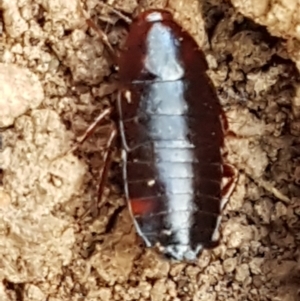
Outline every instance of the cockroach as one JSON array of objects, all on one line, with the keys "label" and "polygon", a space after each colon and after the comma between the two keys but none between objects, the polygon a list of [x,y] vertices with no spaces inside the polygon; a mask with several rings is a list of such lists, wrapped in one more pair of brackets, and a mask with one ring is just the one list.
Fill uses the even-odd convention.
[{"label": "cockroach", "polygon": [[[166,257],[181,261],[194,261],[202,250],[216,246],[219,240],[219,226],[223,209],[234,189],[237,179],[237,173],[234,167],[223,162],[224,137],[227,123],[214,87],[206,72],[208,67],[204,54],[190,34],[181,28],[174,20],[171,13],[165,10],[152,9],[140,14],[131,24],[127,39],[121,53],[117,58],[120,82],[117,104],[119,130],[122,143],[122,164],[125,195],[128,203],[129,210],[138,233],[144,241],[147,247],[157,247]],[[114,126],[109,137],[99,189],[99,196],[101,196],[109,164],[109,154],[118,131]],[[111,109],[106,109],[88,129],[84,140],[98,122],[111,113]]]}]

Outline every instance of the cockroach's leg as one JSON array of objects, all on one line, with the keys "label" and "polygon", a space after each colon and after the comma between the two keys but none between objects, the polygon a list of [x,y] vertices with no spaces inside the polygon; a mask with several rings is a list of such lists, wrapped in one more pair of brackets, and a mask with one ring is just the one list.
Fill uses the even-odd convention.
[{"label": "cockroach's leg", "polygon": [[117,134],[117,130],[115,125],[113,125],[106,145],[106,150],[104,156],[103,155],[104,160],[103,167],[100,172],[99,179],[98,194],[96,208],[93,208],[95,209],[90,212],[92,212],[94,217],[98,215],[98,208],[102,198],[105,184],[107,179],[109,168],[110,170],[111,162],[111,157],[114,143],[116,139]]},{"label": "cockroach's leg", "polygon": [[[260,178],[258,179],[253,177],[253,175],[248,172],[243,167],[243,172],[259,186],[264,188],[267,191],[273,195],[278,199],[285,203],[290,203],[290,199],[289,197],[285,195],[279,190],[271,183],[265,180]],[[223,130],[227,138],[244,138],[243,136],[235,133],[229,130],[228,122],[227,118],[223,112],[222,111],[221,118],[221,119]],[[223,150],[223,156],[226,157],[228,153],[228,150],[224,149]],[[231,165],[227,165],[227,171],[229,167],[230,170],[237,169]],[[227,201],[224,199],[225,205]],[[226,188],[226,186],[223,187]],[[224,173],[226,172],[225,170]],[[223,200],[222,203],[223,205]]]},{"label": "cockroach's leg", "polygon": [[275,187],[274,184],[261,178],[258,179],[253,177],[253,176],[248,173],[245,172],[246,175],[251,179],[260,187],[261,187],[274,196],[274,197],[287,204],[289,204],[291,203],[291,199],[287,196],[283,194],[280,190]]},{"label": "cockroach's leg", "polygon": [[[107,177],[107,173],[109,169],[110,163],[110,159],[112,148],[116,135],[117,131],[115,125],[113,124],[108,138],[105,147],[104,145],[103,167],[100,172],[100,176],[97,201],[93,203],[90,207],[81,217],[82,220],[87,214],[91,212],[93,216],[96,216],[98,212],[98,205],[101,199],[103,192],[104,185]],[[69,152],[72,152],[77,149],[79,145],[80,145],[93,134],[98,125],[108,116],[112,113],[112,108],[108,108],[101,112],[98,116],[90,126],[86,130],[82,136],[78,139],[76,144],[73,146]]]},{"label": "cockroach's leg", "polygon": [[[233,166],[229,164],[225,163],[223,165],[223,170],[222,187],[221,194],[220,211],[222,212],[236,186],[238,178],[238,170]],[[217,224],[215,228],[215,230],[212,236],[212,241],[206,246],[204,247],[209,248],[213,248],[217,246],[219,244],[220,236],[219,226],[221,221],[221,215],[220,215],[217,220]]]},{"label": "cockroach's leg", "polygon": [[94,121],[93,123],[89,125],[84,134],[78,139],[77,140],[76,144],[71,148],[70,153],[76,150],[78,147],[80,145],[93,134],[98,125],[102,122],[105,118],[106,117],[110,115],[112,111],[112,108],[108,108],[106,109],[98,115],[98,116]]},{"label": "cockroach's leg", "polygon": [[224,164],[223,165],[223,176],[222,191],[222,195],[221,205],[220,207],[222,211],[228,201],[236,186],[238,178],[238,170],[232,165],[226,163]]},{"label": "cockroach's leg", "polygon": [[232,132],[234,131],[229,130],[229,125],[228,120],[224,112],[222,110],[220,117],[221,117],[221,121],[224,134],[228,137],[237,137],[236,133]]},{"label": "cockroach's leg", "polygon": [[221,118],[222,127],[225,134],[228,130],[229,128],[229,127],[227,118],[224,112],[222,111],[220,115],[220,120]]},{"label": "cockroach's leg", "polygon": [[113,123],[108,137],[107,142],[104,148],[103,162],[103,166],[100,171],[99,177],[99,181],[98,192],[97,200],[92,203],[92,204],[84,213],[80,218],[82,219],[88,215],[90,212],[94,218],[98,216],[99,203],[100,205],[103,194],[105,184],[107,179],[108,173],[111,163],[111,156],[113,148],[114,143],[116,138],[117,132],[116,126]]}]

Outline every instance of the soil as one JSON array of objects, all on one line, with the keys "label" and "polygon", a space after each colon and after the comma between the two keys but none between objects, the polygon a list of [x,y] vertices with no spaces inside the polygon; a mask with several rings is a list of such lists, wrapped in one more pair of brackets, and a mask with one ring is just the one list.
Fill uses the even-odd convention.
[{"label": "soil", "polygon": [[100,171],[103,166],[104,149],[112,120],[107,118],[106,123],[73,152],[72,148],[79,137],[104,108],[113,107],[116,95],[118,76],[110,56],[95,31],[86,25],[85,15],[90,16],[107,35],[115,51],[120,51],[129,27],[122,17],[97,0],[76,1],[48,0],[1,0],[0,5],[0,77],[1,81],[0,96],[0,299],[4,301],[123,300],[183,301],[246,300],[299,301],[298,291],[300,279],[299,253],[300,201],[300,91],[297,50],[299,25],[292,18],[288,26],[276,26],[269,20],[274,7],[260,0],[253,15],[242,4],[246,1],[234,0],[232,5],[227,1],[205,1],[200,4],[195,0],[158,1],[110,0],[111,7],[131,18],[143,9],[151,7],[167,8],[172,11],[176,20],[191,33],[205,52],[210,67],[209,74],[213,81],[228,119],[230,129],[234,134],[226,138],[227,160],[239,170],[238,185],[223,214],[221,243],[216,249],[203,251],[196,263],[177,263],[168,261],[151,249],[146,248],[136,233],[124,200],[119,172],[120,149],[117,143],[114,149],[112,165],[96,219],[86,213],[97,198]]}]

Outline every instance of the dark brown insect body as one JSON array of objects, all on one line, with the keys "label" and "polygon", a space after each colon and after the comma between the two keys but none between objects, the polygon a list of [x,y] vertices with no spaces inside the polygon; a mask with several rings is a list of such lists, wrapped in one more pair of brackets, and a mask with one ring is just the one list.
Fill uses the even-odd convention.
[{"label": "dark brown insect body", "polygon": [[[191,36],[175,23],[170,13],[162,10],[150,10],[140,15],[131,25],[125,48],[119,59],[120,82],[122,86],[118,101],[120,120],[119,124],[123,146],[123,167],[125,194],[138,232],[148,246],[157,246],[169,257],[179,260],[194,260],[202,249],[215,246],[219,239],[219,225],[223,208],[234,187],[235,180],[233,168],[223,164],[221,152],[223,144],[222,110],[214,88],[206,73],[207,65],[204,55]],[[222,187],[222,178],[231,177],[226,186]]]}]

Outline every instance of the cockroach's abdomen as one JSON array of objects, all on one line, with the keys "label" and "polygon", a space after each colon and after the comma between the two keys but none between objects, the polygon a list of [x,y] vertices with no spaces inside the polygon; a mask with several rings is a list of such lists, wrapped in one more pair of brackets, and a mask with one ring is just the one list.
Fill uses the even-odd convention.
[{"label": "cockroach's abdomen", "polygon": [[121,88],[118,103],[120,119],[120,128],[123,146],[123,169],[125,193],[137,230],[148,246],[158,246],[169,257],[179,260],[194,260],[202,249],[215,246],[218,240],[218,230],[220,221],[222,194],[221,182],[223,174],[221,150],[223,146],[223,131],[220,117],[222,112],[214,87],[206,73],[207,63],[204,55],[192,37],[175,22],[170,13],[162,10],[151,10],[142,14],[132,23],[127,40],[119,61]]}]

